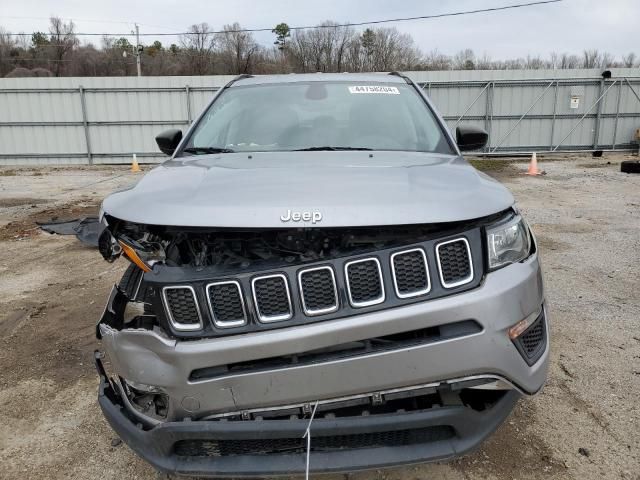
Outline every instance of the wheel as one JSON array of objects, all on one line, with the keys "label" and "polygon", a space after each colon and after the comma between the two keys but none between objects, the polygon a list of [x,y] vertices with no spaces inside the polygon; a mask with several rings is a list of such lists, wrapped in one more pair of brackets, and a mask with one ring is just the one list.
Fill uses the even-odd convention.
[{"label": "wheel", "polygon": [[622,161],[621,164],[621,172],[626,173],[640,173],[640,161],[636,160],[631,160],[627,161]]}]

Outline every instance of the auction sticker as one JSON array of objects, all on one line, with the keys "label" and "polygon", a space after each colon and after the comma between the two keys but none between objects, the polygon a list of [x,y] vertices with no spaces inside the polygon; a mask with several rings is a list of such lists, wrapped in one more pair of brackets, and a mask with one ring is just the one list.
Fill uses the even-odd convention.
[{"label": "auction sticker", "polygon": [[350,93],[355,94],[396,94],[394,95],[400,94],[398,88],[389,86],[348,86]]}]

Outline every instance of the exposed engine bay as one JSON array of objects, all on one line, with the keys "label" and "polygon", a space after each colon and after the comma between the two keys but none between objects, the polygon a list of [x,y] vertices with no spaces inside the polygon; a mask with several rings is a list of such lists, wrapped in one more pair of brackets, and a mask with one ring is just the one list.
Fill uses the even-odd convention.
[{"label": "exposed engine bay", "polygon": [[455,222],[443,224],[387,226],[383,227],[256,229],[241,230],[143,225],[120,220],[106,216],[108,226],[100,240],[100,250],[105,260],[114,261],[125,248],[125,254],[129,253],[128,246],[149,266],[159,262],[174,267],[196,267],[215,266],[243,269],[264,261],[294,264],[330,259],[361,252],[380,249],[422,241],[446,233],[467,228],[479,222]]}]

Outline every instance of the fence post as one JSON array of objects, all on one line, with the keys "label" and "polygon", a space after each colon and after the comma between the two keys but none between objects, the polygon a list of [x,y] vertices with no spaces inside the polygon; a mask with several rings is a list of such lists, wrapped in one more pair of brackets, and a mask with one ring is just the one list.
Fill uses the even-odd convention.
[{"label": "fence post", "polygon": [[86,149],[87,159],[89,165],[93,165],[93,161],[90,140],[89,128],[88,124],[86,107],[85,94],[84,88],[80,84],[79,89],[81,103],[81,107],[83,123],[83,127],[85,138]]},{"label": "fence post", "polygon": [[190,86],[186,84],[185,88],[186,100],[187,118],[189,125],[191,124],[192,120],[191,110],[190,93]]},{"label": "fence post", "polygon": [[559,83],[557,79],[555,82],[555,86],[553,112],[551,128],[550,139],[549,151],[551,151],[553,147],[553,142],[555,130],[555,126],[557,111],[557,103],[558,97]]},{"label": "fence post", "polygon": [[617,133],[618,123],[620,111],[620,105],[622,93],[622,82],[620,82],[618,86],[618,90],[615,121],[614,126],[612,144],[612,150],[615,150],[617,141]]},{"label": "fence post", "polygon": [[[600,102],[598,102],[596,114],[596,121],[594,131],[592,148],[595,150],[597,149],[599,141],[599,135],[600,129],[601,115],[603,107],[606,97],[603,97]],[[605,81],[603,77],[600,81],[599,96],[602,96],[604,89],[604,83]]]},{"label": "fence post", "polygon": [[487,91],[486,99],[485,114],[485,130],[488,134],[488,143],[483,150],[486,152],[491,152],[491,137],[493,110],[493,98],[495,87],[495,82],[490,82],[490,87]]}]

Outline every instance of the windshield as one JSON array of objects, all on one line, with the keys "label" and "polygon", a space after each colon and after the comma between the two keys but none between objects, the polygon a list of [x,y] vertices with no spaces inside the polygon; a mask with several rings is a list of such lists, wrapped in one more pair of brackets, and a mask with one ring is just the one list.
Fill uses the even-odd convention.
[{"label": "windshield", "polygon": [[361,150],[390,150],[453,153],[435,116],[412,86],[398,83],[303,82],[246,86],[235,86],[222,92],[201,119],[182,150],[183,154],[272,151],[363,149]]}]

